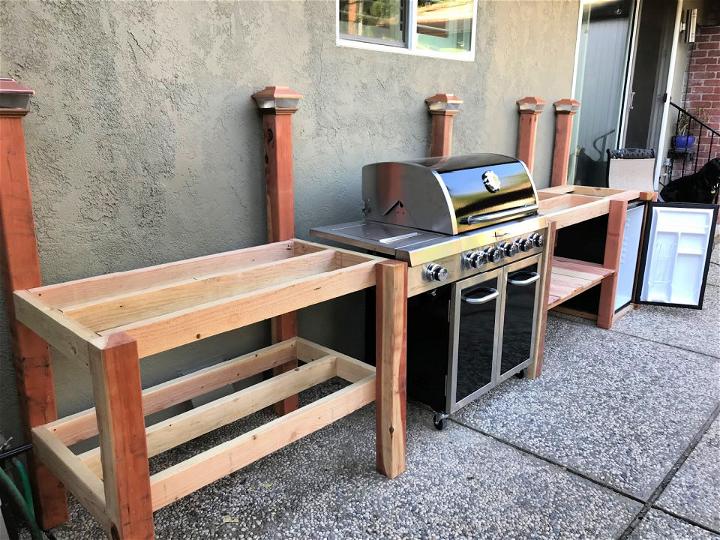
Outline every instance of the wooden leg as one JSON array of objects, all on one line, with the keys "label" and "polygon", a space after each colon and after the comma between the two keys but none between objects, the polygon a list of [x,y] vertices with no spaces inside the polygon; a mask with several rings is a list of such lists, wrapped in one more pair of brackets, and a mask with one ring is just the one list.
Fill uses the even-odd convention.
[{"label": "wooden leg", "polygon": [[608,329],[612,327],[615,308],[615,300],[618,278],[618,274],[627,210],[627,201],[613,200],[610,204],[607,233],[603,266],[615,271],[602,280],[597,325],[601,328]]},{"label": "wooden leg", "polygon": [[[272,324],[273,342],[280,342],[297,336],[297,318],[295,312],[291,312],[272,319]],[[293,395],[277,403],[275,403],[273,407],[276,414],[281,416],[289,413],[297,409],[299,405],[298,395]],[[298,361],[295,359],[273,369],[273,375],[278,375],[294,369],[298,367]]]},{"label": "wooden leg", "polygon": [[145,540],[154,538],[154,532],[145,428],[141,397],[141,382],[139,361],[136,342],[123,334],[110,336],[105,349],[91,351],[91,369],[96,406],[100,443],[106,505],[111,526],[110,535],[113,539]]},{"label": "wooden leg", "polygon": [[406,345],[407,323],[407,265],[399,261],[387,261],[377,265],[376,310],[376,459],[378,471],[392,479],[405,471],[406,435]]},{"label": "wooden leg", "polygon": [[546,248],[544,257],[544,261],[541,297],[539,319],[536,341],[534,362],[530,365],[526,371],[527,378],[532,379],[538,378],[541,374],[543,365],[546,327],[549,299],[550,285],[552,273],[552,260],[556,237],[556,223],[550,223],[547,229],[546,236]]}]

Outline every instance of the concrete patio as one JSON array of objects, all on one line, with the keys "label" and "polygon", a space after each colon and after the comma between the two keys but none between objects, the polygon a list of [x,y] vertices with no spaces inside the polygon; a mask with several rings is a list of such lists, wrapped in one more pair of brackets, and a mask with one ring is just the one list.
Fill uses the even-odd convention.
[{"label": "concrete patio", "polygon": [[[514,379],[457,414],[442,433],[433,429],[430,412],[417,404],[408,405],[408,472],[392,482],[374,472],[374,408],[370,406],[156,513],[156,536],[168,538],[720,538],[720,268],[720,250],[714,251],[703,311],[642,307],[619,320],[612,331],[604,331],[583,320],[552,316],[548,323],[545,370],[541,379],[534,381]],[[262,413],[194,441],[153,461],[153,469],[161,468],[266,421],[269,413]],[[53,531],[58,539],[102,538],[102,531],[82,508],[73,502],[71,522]],[[302,399],[316,399],[321,389]]]}]

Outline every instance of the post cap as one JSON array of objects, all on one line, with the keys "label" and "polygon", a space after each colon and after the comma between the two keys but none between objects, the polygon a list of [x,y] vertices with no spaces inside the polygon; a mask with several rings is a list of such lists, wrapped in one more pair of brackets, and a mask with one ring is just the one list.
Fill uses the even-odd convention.
[{"label": "post cap", "polygon": [[554,102],[554,106],[556,113],[565,113],[572,114],[576,113],[580,106],[580,102],[576,100],[572,99],[565,98]]},{"label": "post cap", "polygon": [[303,96],[290,88],[283,86],[267,86],[262,90],[257,92],[252,96],[258,107],[263,113],[267,112],[272,113],[293,113],[298,110],[299,101]]},{"label": "post cap", "polygon": [[15,79],[8,77],[0,77],[0,115],[23,115],[28,112],[29,100],[30,96],[35,95],[33,90],[18,83]]},{"label": "post cap", "polygon": [[425,100],[428,110],[432,114],[440,114],[453,115],[459,112],[463,100],[454,94],[442,93],[438,93]]},{"label": "post cap", "polygon": [[516,101],[520,113],[526,112],[530,112],[539,113],[543,111],[546,103],[542,98],[534,96],[529,96],[520,99]]}]

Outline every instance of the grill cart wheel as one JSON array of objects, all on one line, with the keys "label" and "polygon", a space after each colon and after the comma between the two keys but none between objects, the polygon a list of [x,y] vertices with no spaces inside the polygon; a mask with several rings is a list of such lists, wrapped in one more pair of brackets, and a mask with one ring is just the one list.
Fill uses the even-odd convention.
[{"label": "grill cart wheel", "polygon": [[443,413],[436,412],[433,418],[433,422],[436,429],[440,431],[446,427],[447,421],[447,416]]}]

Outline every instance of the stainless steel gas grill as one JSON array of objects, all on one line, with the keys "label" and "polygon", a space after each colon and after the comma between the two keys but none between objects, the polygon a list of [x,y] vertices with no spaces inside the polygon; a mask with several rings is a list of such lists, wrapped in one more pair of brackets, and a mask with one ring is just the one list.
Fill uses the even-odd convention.
[{"label": "stainless steel gas grill", "polygon": [[367,165],[363,169],[362,195],[364,220],[312,229],[312,235],[409,262],[408,321],[408,397],[428,404],[436,411],[435,424],[441,430],[448,415],[508,378],[519,374],[534,361],[537,351],[539,311],[543,282],[545,219],[537,215],[538,201],[534,184],[524,164],[513,158],[495,154],[469,155]]}]

